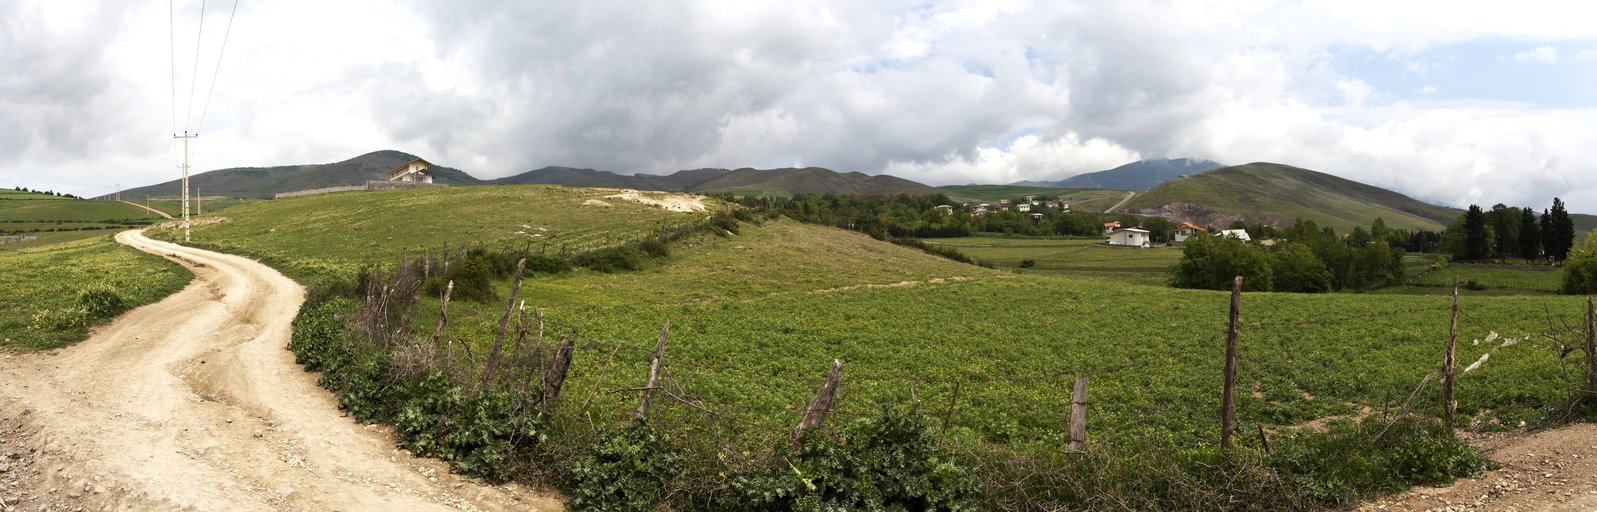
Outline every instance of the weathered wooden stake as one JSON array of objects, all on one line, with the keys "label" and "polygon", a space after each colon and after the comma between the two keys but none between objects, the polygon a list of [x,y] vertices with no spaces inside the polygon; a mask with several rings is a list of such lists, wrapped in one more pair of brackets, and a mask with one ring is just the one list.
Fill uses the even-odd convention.
[{"label": "weathered wooden stake", "polygon": [[946,438],[946,434],[950,421],[953,412],[956,407],[961,385],[961,381],[956,381],[953,389],[952,394],[948,408],[943,417],[940,436],[940,440]]},{"label": "weathered wooden stake", "polygon": [[799,442],[805,431],[823,424],[835,398],[837,389],[840,384],[842,364],[840,360],[835,359],[825,383],[817,395],[808,401],[800,421],[793,432],[791,443],[796,451],[799,447]]},{"label": "weathered wooden stake", "polygon": [[1263,449],[1266,454],[1270,454],[1271,450],[1268,441],[1265,431],[1262,428],[1262,424],[1258,424],[1256,425],[1261,444]]},{"label": "weathered wooden stake", "polygon": [[1451,429],[1456,404],[1454,400],[1454,375],[1458,312],[1458,278],[1455,274],[1453,281],[1453,288],[1451,314],[1450,331],[1442,370],[1444,410],[1444,422]]},{"label": "weathered wooden stake", "polygon": [[657,344],[647,381],[639,406],[635,413],[634,419],[640,421],[646,419],[649,405],[658,382],[658,377],[662,362],[664,348],[668,339],[670,323],[668,319],[664,324],[660,337]]},{"label": "weathered wooden stake", "polygon": [[441,300],[440,318],[433,335],[434,354],[441,348],[440,336],[448,323],[448,318],[447,311],[453,287],[453,283],[451,279],[447,284]]},{"label": "weathered wooden stake", "polygon": [[557,402],[571,361],[574,347],[569,338],[562,337],[554,352],[552,361],[544,373],[543,380],[542,400],[540,406],[544,412],[549,412]]},{"label": "weathered wooden stake", "polygon": [[512,312],[516,309],[516,302],[522,282],[523,271],[526,265],[526,259],[522,258],[518,262],[513,281],[513,286],[504,312],[502,316],[496,340],[487,359],[485,368],[479,389],[486,389],[491,382],[506,334]]},{"label": "weathered wooden stake", "polygon": [[1236,373],[1236,348],[1241,289],[1243,281],[1243,276],[1235,276],[1230,304],[1229,323],[1226,344],[1226,357],[1224,371],[1224,383],[1222,401],[1222,428],[1221,443],[1223,448],[1230,448],[1232,444],[1231,440],[1235,426],[1234,392]]},{"label": "weathered wooden stake", "polygon": [[1588,390],[1597,391],[1597,331],[1597,310],[1594,306],[1592,297],[1588,296],[1588,308],[1585,326],[1585,337],[1586,355],[1588,363]]},{"label": "weathered wooden stake", "polygon": [[1069,443],[1069,452],[1074,453],[1081,453],[1085,451],[1086,433],[1086,428],[1085,424],[1087,412],[1089,377],[1085,376],[1076,379],[1072,392],[1069,431],[1070,438]]}]

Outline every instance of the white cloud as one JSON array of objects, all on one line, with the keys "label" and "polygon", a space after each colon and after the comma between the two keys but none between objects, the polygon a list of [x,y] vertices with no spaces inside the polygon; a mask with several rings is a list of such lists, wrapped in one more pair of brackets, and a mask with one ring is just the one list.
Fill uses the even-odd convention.
[{"label": "white cloud", "polygon": [[1437,88],[1433,85],[1428,84],[1418,90],[1417,92],[1424,95],[1433,95],[1438,92]]},{"label": "white cloud", "polygon": [[1512,59],[1516,61],[1527,61],[1541,63],[1557,63],[1559,60],[1559,52],[1558,48],[1549,46],[1542,46],[1533,49],[1516,53]]}]

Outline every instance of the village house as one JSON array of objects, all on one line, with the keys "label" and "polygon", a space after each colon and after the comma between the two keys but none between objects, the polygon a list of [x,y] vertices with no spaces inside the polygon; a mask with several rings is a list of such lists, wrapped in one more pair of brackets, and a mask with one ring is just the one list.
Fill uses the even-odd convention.
[{"label": "village house", "polygon": [[1181,243],[1193,236],[1199,233],[1207,232],[1208,231],[1189,222],[1183,222],[1176,226],[1173,237],[1174,243]]},{"label": "village house", "polygon": [[1112,221],[1103,224],[1103,233],[1106,237],[1111,234],[1116,230],[1121,228],[1121,223],[1118,221]]},{"label": "village house", "polygon": [[1016,205],[1016,210],[1023,213],[1030,212],[1031,208],[1031,203],[1024,203]]},{"label": "village house", "polygon": [[1108,244],[1114,246],[1146,247],[1150,247],[1151,243],[1148,230],[1137,228],[1124,228],[1120,229],[1115,229],[1109,236]]},{"label": "village house", "polygon": [[1233,238],[1246,242],[1251,241],[1250,237],[1246,231],[1242,229],[1227,229],[1220,232],[1221,236]]},{"label": "village house", "polygon": [[951,205],[939,205],[934,208],[944,215],[952,215],[954,207]]},{"label": "village house", "polygon": [[416,159],[399,166],[388,172],[388,181],[392,182],[433,184],[433,175],[428,169],[429,163],[422,159]]}]

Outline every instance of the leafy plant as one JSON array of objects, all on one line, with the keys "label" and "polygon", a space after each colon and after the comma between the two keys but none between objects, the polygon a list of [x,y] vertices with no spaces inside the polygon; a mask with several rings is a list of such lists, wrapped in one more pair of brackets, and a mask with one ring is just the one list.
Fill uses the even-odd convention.
[{"label": "leafy plant", "polygon": [[675,471],[675,464],[682,458],[676,448],[648,422],[640,420],[622,427],[604,427],[588,452],[572,461],[570,465],[571,478],[569,506],[574,510],[613,511],[631,511],[652,510],[663,499],[666,482]]}]

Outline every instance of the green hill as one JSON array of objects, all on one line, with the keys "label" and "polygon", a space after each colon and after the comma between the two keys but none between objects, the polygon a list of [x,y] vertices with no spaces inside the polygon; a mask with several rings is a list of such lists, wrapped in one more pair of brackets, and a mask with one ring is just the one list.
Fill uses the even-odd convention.
[{"label": "green hill", "polygon": [[688,189],[695,192],[720,192],[741,195],[791,195],[799,193],[818,195],[829,193],[847,195],[894,195],[898,194],[929,195],[943,193],[938,189],[919,183],[888,175],[868,175],[857,172],[841,173],[824,168],[809,167],[763,170],[744,168],[737,169],[692,186]]},{"label": "green hill", "polygon": [[1390,228],[1440,230],[1457,217],[1458,210],[1422,202],[1392,191],[1310,170],[1275,163],[1251,163],[1217,169],[1209,172],[1167,182],[1134,197],[1121,211],[1149,215],[1159,215],[1176,220],[1214,226],[1226,225],[1237,219],[1283,226],[1289,225],[1297,218],[1313,220],[1320,225],[1346,231],[1355,226],[1365,226],[1379,216]]},{"label": "green hill", "polygon": [[[386,180],[386,172],[417,157],[400,151],[385,150],[370,153],[336,163],[252,168],[232,168],[209,171],[190,175],[191,193],[242,198],[272,198],[276,193],[331,187],[360,185],[372,180]],[[132,200],[148,197],[180,196],[180,179],[122,191],[122,197]],[[434,165],[428,168],[435,174],[436,183],[455,185],[479,184],[483,182],[460,170]]]}]

